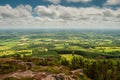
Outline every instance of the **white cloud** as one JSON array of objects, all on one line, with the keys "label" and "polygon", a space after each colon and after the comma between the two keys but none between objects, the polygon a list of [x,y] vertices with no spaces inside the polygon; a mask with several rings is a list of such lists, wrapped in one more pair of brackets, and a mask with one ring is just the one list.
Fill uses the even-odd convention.
[{"label": "white cloud", "polygon": [[120,9],[113,10],[109,8],[105,8],[89,7],[86,8],[82,7],[77,8],[75,7],[68,7],[57,5],[51,5],[47,7],[45,6],[36,6],[32,11],[32,7],[28,5],[22,6],[24,5],[21,5],[15,8],[10,7],[12,6],[7,5],[5,6],[0,6],[0,27],[5,26],[27,26],[31,27],[35,26],[44,27],[57,27],[68,28],[72,27],[81,28],[105,28],[103,27],[112,28],[119,28],[120,30]]},{"label": "white cloud", "polygon": [[74,2],[75,3],[80,2],[85,3],[93,1],[91,0],[66,0],[69,2]]},{"label": "white cloud", "polygon": [[108,1],[104,4],[107,5],[120,5],[120,0],[106,0]]},{"label": "white cloud", "polygon": [[55,10],[48,8],[44,6],[37,6],[34,10],[36,14],[40,17],[49,17],[53,18],[57,16],[57,12]]},{"label": "white cloud", "polygon": [[58,4],[62,1],[60,0],[45,0],[54,4]]},{"label": "white cloud", "polygon": [[56,19],[56,18],[58,19],[69,20],[73,21],[71,20],[76,20],[87,19],[100,18],[100,19],[102,18],[111,17],[115,19],[117,15],[118,16],[120,15],[119,11],[120,9],[114,10],[107,8],[101,8],[103,9],[94,7],[84,8],[79,8],[71,7],[57,6],[52,5],[47,7],[43,6],[37,6],[35,9],[35,13],[38,14],[39,17],[48,17],[52,19]]},{"label": "white cloud", "polygon": [[30,17],[31,16],[32,8],[31,6],[27,5],[25,6],[21,5],[15,8],[13,8],[9,5],[5,5],[7,6],[0,6],[0,18],[17,18],[21,17],[19,18],[24,17]]},{"label": "white cloud", "polygon": [[[79,2],[84,3],[91,2],[93,0],[66,0],[67,2],[71,2],[75,3]],[[45,0],[54,4],[58,4],[62,1],[60,0]]]}]

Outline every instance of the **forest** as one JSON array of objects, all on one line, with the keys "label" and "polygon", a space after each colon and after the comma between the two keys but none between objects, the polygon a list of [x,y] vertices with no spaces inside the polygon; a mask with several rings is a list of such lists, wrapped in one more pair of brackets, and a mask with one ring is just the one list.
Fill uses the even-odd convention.
[{"label": "forest", "polygon": [[[0,30],[0,78],[3,80],[47,80],[47,76],[50,76],[54,78],[54,80],[120,80],[120,31],[118,30],[80,30],[72,29],[74,30],[68,29],[64,30],[60,29],[60,30],[56,29],[52,29],[46,30],[48,29],[34,30],[20,30],[16,29],[18,30]],[[29,74],[31,71],[32,76],[28,75],[19,75],[24,72],[30,71]],[[43,77],[44,75],[46,79],[45,79],[38,77],[38,72],[39,74],[40,72],[39,76]],[[41,74],[45,72],[45,74],[43,75]]]}]

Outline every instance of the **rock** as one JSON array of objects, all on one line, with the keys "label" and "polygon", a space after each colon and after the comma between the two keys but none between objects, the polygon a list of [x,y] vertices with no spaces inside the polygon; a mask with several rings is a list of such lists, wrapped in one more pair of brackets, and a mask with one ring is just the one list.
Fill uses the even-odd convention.
[{"label": "rock", "polygon": [[79,69],[71,71],[72,74],[78,73],[83,74],[83,70],[82,69]]},{"label": "rock", "polygon": [[49,75],[45,78],[41,80],[59,80],[57,79],[52,75],[54,74],[51,74]]},{"label": "rock", "polygon": [[42,80],[42,79],[47,77],[48,75],[48,73],[44,72],[40,72],[36,74],[35,74],[33,78],[37,79],[38,80]]},{"label": "rock", "polygon": [[35,64],[31,62],[25,62],[26,65],[30,67],[35,67]]},{"label": "rock", "polygon": [[10,74],[6,76],[4,76],[4,78],[7,77],[13,77],[17,79],[20,79],[24,77],[25,78],[32,78],[36,80],[80,80],[79,77],[75,76],[76,73],[78,73],[82,74],[83,70],[82,72],[82,69],[79,69],[71,71],[71,75],[67,75],[64,73],[54,74],[46,72],[33,72],[29,70],[28,71],[20,72],[22,71],[19,72],[15,72]]},{"label": "rock", "polygon": [[10,76],[12,76],[15,77],[13,76],[20,77],[33,77],[34,75],[32,71],[24,71],[26,72],[21,72],[15,73]]}]

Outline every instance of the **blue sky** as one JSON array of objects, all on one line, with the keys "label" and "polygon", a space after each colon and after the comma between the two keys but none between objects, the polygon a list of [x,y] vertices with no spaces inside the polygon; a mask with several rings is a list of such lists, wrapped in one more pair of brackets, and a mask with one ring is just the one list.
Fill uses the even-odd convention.
[{"label": "blue sky", "polygon": [[113,29],[113,28],[117,29],[119,28],[120,30],[120,0],[0,0],[0,28],[91,28],[100,28],[104,29],[105,28],[109,28]]},{"label": "blue sky", "polygon": [[[15,7],[21,4],[25,4],[24,5],[28,4],[34,7],[38,5],[43,5],[47,6],[53,4],[53,3],[46,0],[0,0],[0,5],[4,5],[9,4],[13,7]],[[75,3],[76,2],[72,3],[74,2],[69,2],[65,0],[63,0],[58,4],[61,5],[66,6],[79,7],[87,7],[94,6],[103,7],[103,4],[108,0],[93,0],[88,3],[77,2]]]}]

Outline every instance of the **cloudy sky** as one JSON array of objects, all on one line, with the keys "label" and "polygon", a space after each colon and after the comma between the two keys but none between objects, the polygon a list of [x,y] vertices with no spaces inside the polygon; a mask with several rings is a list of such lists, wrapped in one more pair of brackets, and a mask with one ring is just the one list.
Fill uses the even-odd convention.
[{"label": "cloudy sky", "polygon": [[83,28],[92,29],[97,29],[95,28],[104,29],[120,29],[120,0],[0,0],[0,28],[65,28],[67,29],[72,28],[76,28],[85,29]]}]

